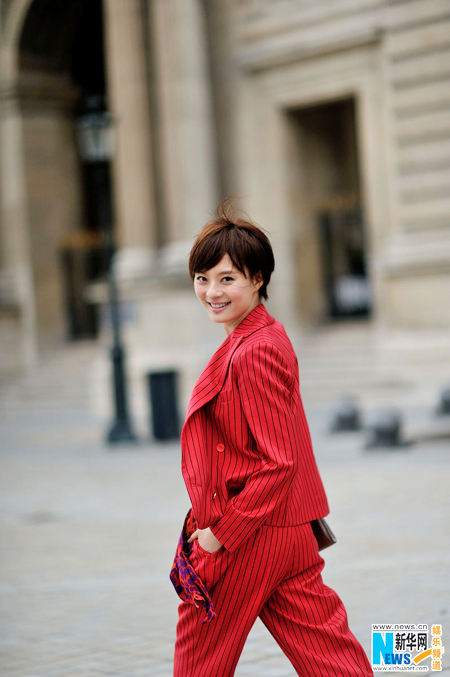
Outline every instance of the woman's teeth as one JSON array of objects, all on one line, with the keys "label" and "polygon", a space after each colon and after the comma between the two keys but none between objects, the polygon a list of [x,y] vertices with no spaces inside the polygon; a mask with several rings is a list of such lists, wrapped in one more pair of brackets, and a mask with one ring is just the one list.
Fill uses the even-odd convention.
[{"label": "woman's teeth", "polygon": [[225,303],[217,304],[210,303],[211,307],[216,308],[220,308],[224,307],[230,303],[228,302]]}]

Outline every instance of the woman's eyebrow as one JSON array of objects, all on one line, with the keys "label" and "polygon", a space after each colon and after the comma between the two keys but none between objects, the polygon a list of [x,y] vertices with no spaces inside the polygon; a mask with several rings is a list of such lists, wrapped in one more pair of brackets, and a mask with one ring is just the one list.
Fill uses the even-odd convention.
[{"label": "woman's eyebrow", "polygon": [[[231,270],[227,270],[219,271],[217,274],[220,276],[230,274],[236,274],[237,272],[236,270],[230,269]],[[198,272],[194,274],[196,275],[206,275],[208,271],[204,271],[206,272]]]}]

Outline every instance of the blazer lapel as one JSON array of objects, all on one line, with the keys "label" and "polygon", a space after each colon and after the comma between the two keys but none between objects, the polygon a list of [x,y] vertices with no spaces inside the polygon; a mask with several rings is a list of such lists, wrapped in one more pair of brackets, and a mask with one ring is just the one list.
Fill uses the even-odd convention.
[{"label": "blazer lapel", "polygon": [[185,423],[191,417],[193,413],[208,402],[220,391],[223,386],[232,356],[238,346],[243,339],[257,330],[275,322],[274,318],[269,315],[263,304],[259,304],[243,320],[224,341],[209,361],[199,378],[193,390],[188,406]]},{"label": "blazer lapel", "polygon": [[233,331],[225,340],[209,361],[199,378],[193,390],[189,403],[186,416],[186,421],[198,409],[203,406],[215,396],[222,388],[227,372],[232,355],[240,341],[240,337],[235,337]]}]

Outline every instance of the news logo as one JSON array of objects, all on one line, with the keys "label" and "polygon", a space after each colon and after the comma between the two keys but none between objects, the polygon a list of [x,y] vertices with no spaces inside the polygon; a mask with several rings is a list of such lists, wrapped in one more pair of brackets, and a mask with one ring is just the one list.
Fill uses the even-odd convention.
[{"label": "news logo", "polygon": [[442,657],[445,651],[442,641],[442,625],[436,624],[431,625],[431,637],[428,633],[428,624],[372,624],[372,668],[374,672],[417,672],[442,671]]}]

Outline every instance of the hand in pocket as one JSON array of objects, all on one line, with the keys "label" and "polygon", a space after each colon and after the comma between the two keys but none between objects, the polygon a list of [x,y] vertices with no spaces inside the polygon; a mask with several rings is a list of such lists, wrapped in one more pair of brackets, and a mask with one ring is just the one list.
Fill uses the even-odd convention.
[{"label": "hand in pocket", "polygon": [[212,554],[220,549],[222,546],[218,539],[214,535],[209,527],[205,529],[198,529],[192,534],[188,540],[189,543],[191,543],[196,539],[198,539],[199,544],[202,549]]}]

